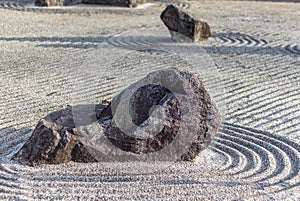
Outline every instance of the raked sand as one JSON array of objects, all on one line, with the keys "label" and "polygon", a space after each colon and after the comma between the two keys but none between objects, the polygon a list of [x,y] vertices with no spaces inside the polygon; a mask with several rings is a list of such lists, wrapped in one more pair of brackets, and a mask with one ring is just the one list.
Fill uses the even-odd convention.
[{"label": "raked sand", "polygon": [[[172,2],[210,24],[213,33],[211,39],[196,44],[174,43],[159,17],[166,4],[158,1],[138,9],[119,8],[100,6],[77,6],[69,8],[33,8],[31,4],[4,2],[0,2],[0,95],[0,200],[300,200],[300,25],[300,4],[288,2],[240,1],[212,1],[202,1]],[[32,168],[11,161],[11,157],[29,137],[38,120],[50,112],[72,105],[100,103],[104,99],[110,99],[125,87],[152,71],[169,67],[175,67],[196,72],[201,76],[221,111],[223,118],[222,126],[210,147],[199,156],[195,163],[177,162],[167,167],[160,165],[153,167],[149,164],[127,163],[108,163],[51,165]],[[151,170],[147,173],[139,173],[139,168],[143,170],[147,167]]]}]

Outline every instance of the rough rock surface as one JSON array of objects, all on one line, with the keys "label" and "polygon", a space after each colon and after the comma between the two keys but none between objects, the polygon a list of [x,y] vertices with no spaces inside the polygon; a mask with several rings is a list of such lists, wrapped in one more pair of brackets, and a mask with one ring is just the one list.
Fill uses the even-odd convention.
[{"label": "rough rock surface", "polygon": [[[113,119],[113,112],[112,105],[117,106],[122,105],[125,99],[130,98],[128,106],[125,105],[124,109],[128,108],[127,117],[125,117],[126,110],[123,114],[125,118],[128,118],[126,123],[136,125],[136,127],[128,129],[126,133],[116,126],[114,126],[111,121],[105,133],[105,134],[112,144],[125,151],[129,151],[135,153],[146,153],[158,151],[169,145],[177,134],[180,126],[180,112],[179,103],[172,92],[166,88],[159,85],[148,84],[136,90],[133,94],[129,93],[124,96],[130,89],[126,90],[114,99],[112,104],[111,103],[108,109],[108,114],[103,116]],[[159,127],[159,120],[162,120],[164,125],[160,131],[153,129],[147,130],[148,132],[137,131],[139,126],[143,128],[147,127],[150,123],[149,114],[153,113],[153,108],[156,106],[161,106],[167,114],[164,118],[162,114],[151,119]],[[137,137],[132,133],[139,132]],[[163,117],[157,121],[156,117]]]},{"label": "rough rock surface", "polygon": [[[99,122],[106,125],[105,135],[112,144],[122,150],[137,153],[161,152],[159,156],[163,157],[163,151],[167,149],[175,138],[181,139],[176,148],[169,151],[172,155],[179,157],[182,160],[192,160],[204,149],[209,145],[213,137],[216,133],[220,124],[220,116],[218,111],[200,79],[197,75],[175,69],[170,69],[153,72],[143,79],[130,86],[113,99],[110,105],[98,115]],[[156,127],[160,127],[160,129],[145,129],[151,126],[151,122]],[[155,111],[156,108],[162,107],[161,113],[157,112],[159,109]]]},{"label": "rough rock surface", "polygon": [[168,28],[170,32],[173,39],[176,40],[181,40],[185,38],[191,39],[192,41],[196,42],[205,39],[209,38],[211,35],[210,26],[205,22],[198,20],[193,19],[191,16],[178,8],[172,5],[169,5],[161,14],[161,19]]},{"label": "rough rock surface", "polygon": [[14,155],[13,159],[23,164],[29,165],[50,164],[54,164],[65,163],[70,161],[81,162],[94,162],[96,161],[83,146],[79,140],[78,141],[78,136],[74,135],[73,130],[72,130],[75,126],[73,119],[71,106],[66,108],[62,110],[51,113],[44,118],[39,121],[30,138],[29,139],[18,152]]},{"label": "rough rock surface", "polygon": [[65,163],[70,161],[81,162],[142,160],[155,161],[193,160],[198,154],[208,146],[216,133],[220,124],[220,115],[199,77],[195,74],[178,70],[174,68],[154,72],[128,87],[115,97],[108,106],[100,105],[91,105],[70,107],[56,112],[51,113],[39,122],[30,138],[14,157],[14,159],[24,164],[34,165],[43,164],[54,164]]}]

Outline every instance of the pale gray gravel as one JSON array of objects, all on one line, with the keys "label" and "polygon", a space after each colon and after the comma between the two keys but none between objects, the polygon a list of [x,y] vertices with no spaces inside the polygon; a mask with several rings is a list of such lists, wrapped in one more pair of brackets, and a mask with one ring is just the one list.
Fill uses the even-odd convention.
[{"label": "pale gray gravel", "polygon": [[[157,2],[145,9],[114,8],[101,6],[46,9],[29,8],[17,6],[3,7],[9,3],[0,3],[0,84],[0,200],[215,200],[300,200],[300,86],[300,4],[288,2],[207,0],[203,1],[172,2],[211,24],[213,37],[208,41],[197,44],[173,43],[159,16],[166,3]],[[192,70],[200,74],[213,95],[223,114],[223,125],[211,147],[203,152],[196,162],[192,163],[179,162],[162,171],[158,165],[154,167],[159,171],[148,174],[136,174],[139,168],[153,168],[146,164],[130,163],[126,164],[112,163],[79,164],[73,163],[55,166],[45,166],[34,168],[18,165],[9,159],[19,149],[30,134],[39,119],[50,112],[72,105],[98,103],[103,99],[110,99],[129,84],[154,70],[168,67],[175,67]]]}]

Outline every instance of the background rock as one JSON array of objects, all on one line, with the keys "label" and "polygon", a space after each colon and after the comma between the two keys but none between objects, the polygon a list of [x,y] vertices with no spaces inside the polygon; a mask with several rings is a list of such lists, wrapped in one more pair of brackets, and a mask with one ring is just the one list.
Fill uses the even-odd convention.
[{"label": "background rock", "polygon": [[173,39],[176,40],[181,40],[185,38],[191,39],[191,40],[195,42],[201,40],[209,38],[211,35],[210,26],[205,22],[198,20],[193,19],[190,15],[184,12],[178,8],[172,5],[169,5],[161,14],[161,18],[164,23],[168,28],[170,32]]},{"label": "background rock", "polygon": [[115,6],[130,7],[134,7],[138,6],[138,4],[146,3],[148,1],[146,0],[141,0],[143,1],[135,0],[36,0],[35,3],[36,6],[68,6],[82,3],[85,4],[95,4],[110,5]]}]

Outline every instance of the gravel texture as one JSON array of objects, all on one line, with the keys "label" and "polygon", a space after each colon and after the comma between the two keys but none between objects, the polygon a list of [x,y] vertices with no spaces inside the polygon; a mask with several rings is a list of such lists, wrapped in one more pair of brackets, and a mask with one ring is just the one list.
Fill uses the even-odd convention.
[{"label": "gravel texture", "polygon": [[[300,200],[300,102],[300,22],[300,4],[287,1],[223,1],[211,0],[182,2],[172,1],[157,1],[145,7],[134,9],[99,6],[76,6],[68,8],[35,8],[26,3],[0,2],[0,98],[0,200],[190,200]],[[202,77],[218,106],[223,116],[222,126],[211,146],[194,162],[178,162],[166,165],[162,163],[157,165],[138,163],[97,163],[87,164],[73,163],[55,166],[47,165],[34,168],[17,164],[10,159],[29,137],[38,120],[50,112],[64,108],[68,105],[89,104],[100,103],[104,100],[109,100],[130,84],[153,71],[171,67],[175,67],[196,72]],[[174,43],[159,17],[166,5],[171,2],[211,25],[212,36],[209,40],[194,44]],[[149,173],[139,173],[141,169],[149,168]]]}]

